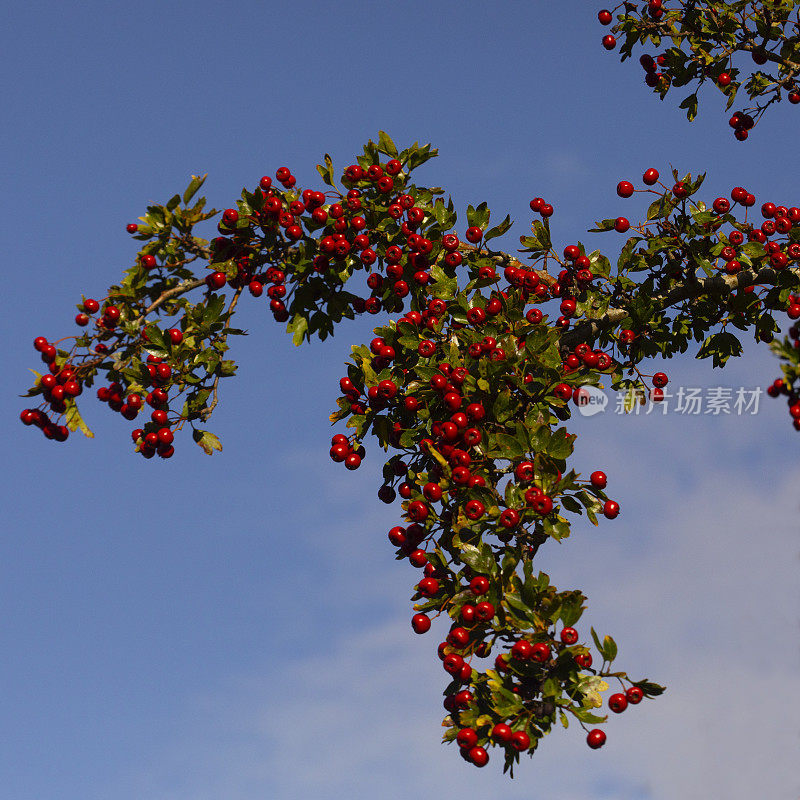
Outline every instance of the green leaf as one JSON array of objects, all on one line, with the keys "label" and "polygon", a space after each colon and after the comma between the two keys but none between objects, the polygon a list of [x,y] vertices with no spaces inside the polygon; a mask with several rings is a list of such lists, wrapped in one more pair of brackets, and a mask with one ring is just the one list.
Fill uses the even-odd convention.
[{"label": "green leaf", "polygon": [[649,207],[647,213],[647,220],[661,219],[667,216],[677,206],[677,201],[669,194],[665,194],[656,199]]},{"label": "green leaf", "polygon": [[467,217],[468,226],[476,226],[482,229],[485,229],[490,217],[490,211],[486,202],[482,202],[476,209],[471,205],[468,206]]},{"label": "green leaf", "polygon": [[292,340],[294,345],[297,346],[301,345],[307,333],[308,327],[308,319],[300,315],[295,315],[290,321],[287,326],[287,332],[292,334]]},{"label": "green leaf", "polygon": [[448,276],[438,264],[435,264],[430,268],[429,273],[434,282],[430,285],[431,292],[435,297],[450,298],[456,293],[457,287],[457,278]]},{"label": "green leaf", "polygon": [[520,441],[514,436],[502,433],[498,433],[490,437],[490,442],[491,446],[487,454],[490,457],[512,460],[519,458],[525,453],[525,449]]},{"label": "green leaf", "polygon": [[551,246],[551,239],[549,225],[549,223],[546,218],[544,223],[538,220],[534,220],[532,227],[535,238],[540,242],[543,249],[549,249]]},{"label": "green leaf", "polygon": [[609,231],[614,229],[616,223],[616,219],[604,219],[606,220],[601,220],[595,223],[595,227],[587,230],[589,232],[604,232]]},{"label": "green leaf", "polygon": [[491,572],[491,568],[496,563],[490,547],[486,543],[482,543],[480,548],[467,544],[462,545],[460,552],[460,559],[472,569],[477,572],[487,574]]},{"label": "green leaf", "polygon": [[558,428],[550,438],[546,450],[547,454],[554,458],[563,459],[567,458],[573,451],[576,434],[569,434],[565,428]]},{"label": "green leaf", "polygon": [[648,681],[647,679],[635,682],[635,685],[642,689],[645,696],[652,697],[658,696],[664,693],[665,687]]},{"label": "green leaf", "polygon": [[679,108],[686,109],[687,114],[687,118],[689,121],[693,121],[697,115],[698,103],[698,98],[696,93],[688,96],[680,103]]},{"label": "green leaf", "polygon": [[516,592],[506,592],[504,595],[504,601],[509,606],[524,620],[534,621],[535,615],[530,605]]},{"label": "green leaf", "polygon": [[192,176],[192,180],[183,194],[183,199],[184,205],[187,205],[202,185],[206,179],[207,173],[202,176]]},{"label": "green leaf", "polygon": [[512,225],[511,218],[507,215],[503,221],[496,226],[493,227],[484,233],[484,242],[500,236],[506,233]]},{"label": "green leaf", "polygon": [[324,157],[325,166],[317,165],[317,170],[323,180],[327,185],[334,186],[333,177],[333,167],[332,160],[329,154],[326,153]]},{"label": "green leaf", "polygon": [[158,326],[154,324],[146,325],[144,332],[147,338],[145,349],[157,357],[165,358],[168,354],[168,346],[163,333]]},{"label": "green leaf", "polygon": [[720,331],[706,338],[697,355],[696,358],[701,359],[711,356],[713,367],[722,367],[731,356],[740,356],[742,352],[742,345],[735,335],[726,331]]},{"label": "green leaf", "polygon": [[222,445],[218,437],[211,432],[195,429],[193,432],[193,439],[208,455],[212,455],[214,450],[222,451]]},{"label": "green leaf", "polygon": [[562,495],[560,498],[561,503],[564,508],[573,513],[582,514],[582,505],[574,498],[567,495]]},{"label": "green leaf", "polygon": [[217,320],[222,313],[225,303],[225,296],[223,295],[211,294],[207,299],[205,308],[202,319],[204,324],[209,324]]},{"label": "green leaf", "polygon": [[611,662],[616,658],[618,652],[618,648],[616,643],[612,637],[606,635],[603,640],[603,646],[602,653],[605,660]]},{"label": "green leaf", "polygon": [[379,151],[396,159],[398,153],[397,147],[389,135],[383,131],[379,131],[379,138],[378,147]]},{"label": "green leaf", "polygon": [[575,709],[573,713],[581,721],[588,724],[596,724],[604,722],[607,720],[607,716],[598,716],[584,709]]},{"label": "green leaf", "polygon": [[560,609],[560,617],[564,625],[568,627],[573,626],[581,617],[584,609],[583,604],[585,598],[580,591],[576,590],[568,593],[562,593],[562,601]]}]

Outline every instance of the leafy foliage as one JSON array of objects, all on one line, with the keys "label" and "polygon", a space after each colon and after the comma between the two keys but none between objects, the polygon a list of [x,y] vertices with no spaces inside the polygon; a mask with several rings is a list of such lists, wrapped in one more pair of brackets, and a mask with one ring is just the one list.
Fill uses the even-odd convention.
[{"label": "leafy foliage", "polygon": [[[620,54],[623,61],[632,56],[637,48],[649,44],[659,52],[641,54],[640,61],[645,73],[645,83],[663,99],[674,88],[692,87],[692,91],[679,103],[691,122],[698,112],[698,90],[708,81],[726,96],[728,110],[733,106],[741,89],[750,103],[734,113],[729,121],[738,139],[744,139],[770,106],[785,99],[794,104],[800,103],[798,76],[800,72],[800,13],[796,0],[738,0],[734,2],[718,2],[714,0],[655,0],[640,6],[630,2],[624,3],[611,31],[621,38]],[[747,65],[753,65],[753,72],[747,73]]]},{"label": "leafy foliage", "polygon": [[[347,426],[332,439],[331,458],[354,470],[362,462],[368,433],[388,452],[378,497],[390,504],[401,497],[402,521],[388,533],[397,553],[425,571],[414,589],[415,626],[422,631],[432,615],[449,617],[452,629],[438,652],[451,679],[445,690],[445,741],[472,742],[466,756],[479,764],[473,748],[501,747],[509,773],[523,750],[532,753],[555,722],[597,725],[607,677],[652,698],[664,689],[611,668],[619,652],[613,638],[590,633],[601,665],[592,667],[591,646],[569,632],[580,620],[587,600],[578,589],[558,590],[532,563],[543,543],[570,537],[573,517],[616,518],[620,507],[605,494],[605,476],[584,479],[569,466],[575,439],[565,425],[583,386],[604,383],[658,394],[661,385],[640,370],[644,359],[682,354],[695,342],[698,356],[720,366],[741,352],[738,330],[768,341],[777,327],[772,313],[796,306],[800,280],[800,209],[771,208],[758,228],[747,215],[755,199],[740,187],[708,206],[697,198],[704,177],[674,174],[667,185],[651,174],[641,191],[652,197],[642,223],[605,219],[594,228],[615,237],[628,233],[616,262],[575,242],[559,252],[551,242],[547,203],[533,201],[541,217],[521,239],[520,259],[486,245],[512,227],[509,216],[492,229],[486,202],[467,209],[468,243],[458,238],[454,205],[441,189],[417,184],[411,174],[437,151],[417,143],[402,150],[382,131],[339,176],[327,154],[318,171],[327,191],[300,190],[287,167],[276,171],[279,190],[266,175],[221,216],[213,241],[195,237],[194,227],[215,215],[197,195],[204,179],[197,177],[163,206],[153,205],[129,232],[143,244],[134,262],[101,302],[86,298],[78,305],[80,333],[67,350],[38,339],[35,345],[48,369],[28,392],[42,403],[21,418],[57,440],[78,429],[92,435],[79,413],[77,397],[102,374],[97,396],[131,422],[148,406],[150,419],[132,433],[135,449],[145,457],[172,456],[174,435],[187,425],[204,453],[223,450],[219,439],[204,427],[217,404],[219,381],[235,374],[227,337],[244,333],[230,324],[242,297],[267,295],[270,312],[297,344],[329,336],[343,319],[385,311],[389,315],[371,343],[353,347],[331,420]],[[797,377],[797,347],[784,343],[774,349],[792,365],[786,372],[787,389]]]}]

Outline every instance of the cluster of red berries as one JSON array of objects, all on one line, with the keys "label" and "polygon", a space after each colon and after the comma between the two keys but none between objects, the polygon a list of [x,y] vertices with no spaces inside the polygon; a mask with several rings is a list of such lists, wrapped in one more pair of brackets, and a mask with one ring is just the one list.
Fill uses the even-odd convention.
[{"label": "cluster of red berries", "polygon": [[[663,53],[655,55],[643,54],[638,60],[645,73],[645,82],[647,86],[661,90],[669,87],[672,77],[667,66],[667,56]],[[742,141],[747,140],[750,130],[755,126],[755,121],[751,115],[743,111],[736,111],[728,121],[737,140]],[[714,79],[723,90],[732,84],[734,76],[727,70],[719,71],[719,66],[714,65],[705,68],[705,75]],[[651,19],[658,20],[664,15],[663,0],[649,0],[647,7],[647,11]],[[764,47],[755,47],[750,51],[753,62],[760,67],[766,64],[769,57]],[[800,104],[800,91],[794,83],[790,82],[785,87],[788,101],[793,104]],[[618,40],[612,35],[607,33],[602,39],[602,46],[610,51],[615,49]],[[598,12],[598,20],[603,25],[611,24],[613,17],[611,11],[604,9]],[[632,4],[625,4],[630,7],[626,10],[632,10]]]},{"label": "cluster of red berries", "polygon": [[[785,236],[800,223],[800,208],[796,207],[777,206],[773,203],[767,202],[760,207],[764,221],[758,228],[751,224],[746,230],[748,241],[754,241],[764,245],[769,265],[778,270],[786,269],[790,262],[800,260],[800,243],[792,242],[783,245],[777,241],[770,241],[771,236]],[[736,274],[742,267],[737,258],[737,247],[744,242],[744,234],[736,228],[728,234],[728,243],[719,254],[725,262],[723,269],[729,274]],[[734,187],[731,193],[731,199],[747,207],[755,205],[755,197],[742,187]],[[717,197],[712,205],[716,214],[725,215],[731,210],[731,204],[725,197]]]},{"label": "cluster of red berries", "polygon": [[[644,696],[643,690],[638,685],[632,685],[626,689],[625,693],[616,693],[611,695],[608,700],[608,705],[611,711],[615,713],[621,713],[630,705],[634,705],[640,703]],[[594,729],[588,733],[586,741],[589,747],[593,749],[600,749],[605,743],[607,738],[605,732],[600,729]]]},{"label": "cluster of red berries", "polygon": [[[304,189],[300,198],[290,201],[271,190],[271,178],[264,176],[252,200],[262,207],[243,221],[236,209],[226,209],[219,227],[222,236],[212,242],[215,262],[233,259],[237,267],[237,275],[230,278],[223,272],[217,270],[205,278],[209,288],[220,289],[227,283],[234,288],[246,284],[254,296],[261,296],[265,281],[273,284],[268,291],[271,311],[278,322],[286,321],[289,315],[284,302],[287,291],[284,272],[272,267],[264,276],[253,274],[250,256],[240,245],[252,233],[251,226],[259,225],[264,233],[274,232],[276,227],[283,229],[283,244],[288,246],[308,235],[319,231],[318,252],[313,261],[314,272],[326,274],[350,256],[358,257],[356,267],[369,268],[378,260],[365,214],[372,209],[373,199],[382,205],[388,201],[382,197],[392,192],[403,165],[396,159],[391,159],[383,166],[375,164],[365,168],[355,164],[344,169],[343,182],[351,186],[342,202],[335,202],[325,208],[325,193]],[[400,231],[407,239],[407,252],[397,245],[387,246],[384,260],[392,294],[401,299],[409,294],[412,285],[423,286],[431,280],[428,271],[433,243],[416,232],[426,215],[411,195],[401,194],[388,202],[385,214],[400,223]],[[371,297],[353,299],[352,308],[357,313],[377,314],[383,306],[380,296],[387,288],[383,276],[374,272],[366,279]],[[461,264],[463,257],[458,251],[460,243],[457,236],[451,233],[442,237],[441,245],[446,265],[453,268]],[[466,239],[473,243],[481,242],[483,230],[473,225],[466,232]],[[285,185],[294,178],[286,167],[276,173]],[[399,263],[407,256],[405,268]]]},{"label": "cluster of red berries", "polygon": [[[389,540],[414,567],[423,569],[423,576],[416,586],[418,596],[425,599],[438,598],[448,577],[438,571],[429,560],[424,545],[430,534],[426,526],[434,504],[444,502],[444,493],[487,485],[483,476],[471,472],[469,448],[481,435],[477,427],[487,414],[481,403],[469,403],[462,409],[461,387],[467,371],[442,364],[429,383],[434,395],[423,393],[422,401],[434,413],[433,438],[421,440],[419,454],[410,465],[396,457],[388,463],[398,490],[388,481],[379,489],[379,498],[390,504],[399,494],[407,503],[408,524],[393,527],[388,534]],[[496,613],[495,604],[479,598],[489,592],[491,581],[484,575],[469,576],[468,588],[476,598],[476,602],[463,604],[445,640],[437,648],[443,667],[459,687],[446,696],[443,706],[457,719],[459,711],[468,709],[475,699],[470,684],[475,676],[466,652],[482,657],[490,655],[490,646],[484,637]],[[509,651],[496,657],[495,668],[502,673],[508,671],[510,658],[517,664],[530,663],[545,666],[552,658],[551,646],[545,642],[520,638],[514,642]],[[522,460],[514,467],[514,478],[526,488],[524,501],[537,515],[545,516],[554,511],[553,497],[531,483],[536,479],[535,464]],[[415,396],[402,397],[395,382],[387,379],[367,390],[368,405],[378,410],[396,402],[407,412],[416,412],[422,404]],[[479,734],[474,728],[462,727],[456,735],[461,757],[480,768],[490,760],[486,748],[478,744]],[[490,738],[497,745],[519,752],[527,751],[533,742],[525,730],[515,731],[503,722],[493,727]],[[443,469],[437,464],[428,467],[426,484],[418,486],[407,476],[412,466],[416,475],[425,467],[416,459],[424,459],[430,447],[435,447],[449,462],[451,467],[449,484],[442,485]],[[518,509],[505,508],[498,517],[497,526],[500,540],[506,542],[523,517]],[[375,372],[396,358],[394,348],[377,336],[370,344]],[[338,435],[332,439],[331,456],[337,462],[352,457],[352,447],[346,436]],[[464,515],[471,520],[481,519],[486,511],[485,503],[473,498],[464,504]],[[419,634],[429,632],[432,620],[426,613],[415,613],[411,619],[412,629]],[[350,402],[359,403],[361,395],[350,377],[340,379],[340,388]],[[419,356],[429,359],[436,355],[437,345],[429,340],[422,340],[418,346]],[[595,490],[603,490],[607,484],[606,474],[598,470],[591,474],[589,482]],[[608,499],[603,506],[603,514],[611,520],[619,514],[619,504]],[[561,642],[566,645],[576,644],[579,635],[571,627],[561,632]],[[585,668],[591,667],[591,655],[580,652],[575,655],[576,664]],[[591,746],[596,746],[597,732],[588,739]],[[467,440],[470,425],[475,426],[475,433]],[[435,412],[440,409],[446,414],[441,420]],[[448,587],[448,593],[458,593],[460,589]],[[445,520],[449,511],[438,515]],[[546,713],[554,714],[555,706]]]},{"label": "cluster of red berries", "polygon": [[[761,205],[761,213],[765,220],[758,228],[752,224],[744,226],[748,241],[754,241],[764,245],[770,266],[778,270],[786,268],[790,262],[800,260],[800,242],[788,242],[785,247],[779,242],[769,240],[773,235],[785,236],[800,223],[800,208],[777,205],[771,202],[767,202]],[[722,225],[722,218],[731,212],[733,205],[739,204],[746,209],[756,204],[756,197],[742,186],[736,186],[731,190],[730,199],[719,196],[712,202],[712,209],[721,219],[708,224],[716,230]],[[745,234],[738,227],[727,233],[727,243],[720,252],[720,256],[724,263],[721,269],[728,274],[735,274],[741,270],[741,266],[736,248],[744,242]],[[617,194],[624,198],[629,197],[636,191],[630,181],[620,181],[617,186]],[[683,181],[677,181],[672,188],[672,194],[677,198],[687,198],[689,189]],[[652,185],[658,181],[659,173],[651,168],[644,173],[643,182],[648,185]],[[752,291],[752,287],[747,287],[746,291]]]},{"label": "cluster of red berries", "polygon": [[[476,604],[466,603],[460,610],[460,621],[453,623],[446,638],[437,649],[445,671],[458,683],[467,684],[472,677],[472,667],[458,651],[463,651],[480,639],[475,655],[482,657],[488,656],[490,650],[483,638],[485,626],[495,615],[494,605],[484,601]],[[525,669],[527,664],[545,665],[554,657],[550,645],[542,641],[532,642],[521,637],[515,641],[507,653],[498,654],[493,664],[499,673],[508,672],[512,665]],[[482,737],[474,727],[466,726],[459,728],[455,738],[463,759],[479,767],[485,766],[489,760],[487,749],[477,744]],[[532,740],[525,730],[514,731],[507,723],[499,722],[494,725],[485,737],[498,746],[521,753],[531,748]],[[615,713],[622,713],[628,706],[638,704],[644,697],[644,691],[634,683],[622,693],[611,694],[608,701],[609,708]],[[447,695],[444,702],[445,709],[457,718],[459,712],[467,710],[474,701],[474,693],[468,689],[461,689]],[[574,627],[564,627],[559,634],[560,644],[553,642],[556,647],[570,647],[578,643],[579,636]],[[556,709],[552,701],[532,701],[531,711],[541,717],[552,717]],[[470,581],[468,589],[478,597],[489,590],[488,578],[478,575]],[[600,728],[588,732],[586,741],[590,748],[597,749],[605,745],[606,735]],[[412,619],[412,630],[421,634],[430,630],[431,620],[426,614],[417,614]],[[580,668],[590,668],[592,661],[591,653],[578,651],[573,657]],[[511,690],[518,695],[528,697],[529,689],[522,683],[516,683]]]},{"label": "cluster of red berries", "polygon": [[733,129],[735,138],[740,141],[746,140],[749,136],[749,132],[755,124],[753,117],[746,113],[737,111],[729,118],[729,126]]},{"label": "cluster of red berries", "polygon": [[665,54],[657,54],[655,57],[649,54],[644,54],[639,57],[639,62],[645,74],[644,79],[645,84],[651,88],[661,88],[664,84],[668,85],[671,80],[671,76],[666,66],[667,63]]},{"label": "cluster of red berries", "polygon": [[[794,429],[800,431],[800,395],[795,388],[793,379],[789,378],[777,378],[766,390],[768,395],[773,398],[783,395],[787,398],[788,409]],[[800,319],[800,296],[790,294],[788,315],[793,319]],[[795,323],[788,329],[788,334],[792,340],[792,346],[796,351],[800,351],[800,327]]]},{"label": "cluster of red berries", "polygon": [[550,217],[554,213],[554,209],[552,205],[548,203],[546,203],[544,199],[540,197],[535,197],[530,202],[530,207],[532,211],[539,214],[544,218]]},{"label": "cluster of red berries", "polygon": [[[587,343],[579,343],[567,357],[563,360],[563,370],[568,373],[576,371],[584,367],[591,370],[604,371],[612,369],[614,365],[614,360],[610,355],[599,349],[593,350]],[[573,392],[573,399],[577,405],[579,401],[577,392]]]},{"label": "cluster of red berries", "polygon": [[359,467],[365,455],[365,449],[360,444],[357,448],[353,448],[348,437],[343,434],[337,434],[332,437],[331,441],[330,456],[333,461],[339,463],[344,463],[346,468],[353,471]]},{"label": "cluster of red berries", "polygon": [[[34,339],[34,347],[41,355],[42,361],[48,365],[48,373],[42,375],[38,382],[45,400],[52,412],[61,415],[67,412],[67,403],[82,393],[82,383],[73,364],[56,364],[57,348],[44,337],[40,336]],[[24,409],[19,416],[23,424],[39,427],[47,438],[64,442],[69,436],[69,429],[52,421],[44,409]]]},{"label": "cluster of red berries", "polygon": [[[647,9],[648,13],[653,20],[658,20],[663,16],[664,12],[662,0],[649,0]],[[611,11],[607,9],[603,9],[598,12],[598,21],[603,25],[609,25],[613,20],[613,16]],[[617,44],[614,35],[608,34],[603,37],[602,42],[604,48],[608,50],[613,50]]]},{"label": "cluster of red berries", "polygon": [[[146,363],[153,389],[144,398],[136,392],[125,394],[125,389],[118,381],[97,389],[97,398],[102,402],[106,402],[112,410],[120,414],[127,420],[135,420],[145,403],[152,408],[151,418],[144,428],[136,428],[131,434],[133,442],[138,445],[139,451],[144,458],[152,458],[156,453],[163,458],[170,458],[174,453],[174,434],[169,424],[167,388],[173,377],[172,368],[160,358],[148,354]],[[180,343],[183,334],[177,329],[170,329],[170,339],[175,343]]]}]

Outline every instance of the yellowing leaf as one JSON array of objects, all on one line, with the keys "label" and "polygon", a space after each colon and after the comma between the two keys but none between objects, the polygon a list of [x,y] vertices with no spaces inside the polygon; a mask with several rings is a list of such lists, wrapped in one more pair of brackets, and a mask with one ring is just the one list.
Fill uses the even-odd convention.
[{"label": "yellowing leaf", "polygon": [[79,412],[76,404],[72,403],[68,408],[66,414],[66,426],[71,431],[80,430],[83,434],[89,438],[94,438],[94,434],[89,428],[83,420]]}]

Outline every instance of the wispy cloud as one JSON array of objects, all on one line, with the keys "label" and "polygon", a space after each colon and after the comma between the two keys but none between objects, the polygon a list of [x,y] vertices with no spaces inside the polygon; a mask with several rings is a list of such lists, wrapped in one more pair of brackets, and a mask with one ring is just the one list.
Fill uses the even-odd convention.
[{"label": "wispy cloud", "polygon": [[[446,680],[434,651],[437,637],[413,637],[402,602],[382,620],[342,637],[333,648],[298,658],[291,653],[273,653],[260,671],[233,676],[187,708],[181,741],[166,742],[155,763],[115,796],[159,800],[249,800],[261,796],[286,798],[459,797],[501,793],[508,798],[663,800],[725,797],[729,800],[795,797],[800,787],[791,767],[797,751],[796,657],[798,592],[796,523],[798,470],[770,486],[746,480],[736,465],[712,467],[713,453],[699,450],[699,481],[678,496],[669,480],[654,487],[648,516],[627,520],[615,535],[608,526],[545,552],[542,562],[558,585],[585,587],[591,597],[587,621],[616,636],[621,646],[621,664],[635,676],[665,681],[669,691],[655,702],[646,702],[609,721],[607,747],[597,752],[585,748],[580,731],[556,731],[531,761],[525,759],[513,784],[500,776],[496,763],[479,771],[462,762],[453,748],[440,745],[441,692]],[[612,453],[605,461],[618,474],[624,473],[625,452]],[[391,564],[371,575],[374,585],[406,565]],[[646,538],[648,545],[625,557],[631,536]],[[343,554],[338,562],[348,581]]]}]

